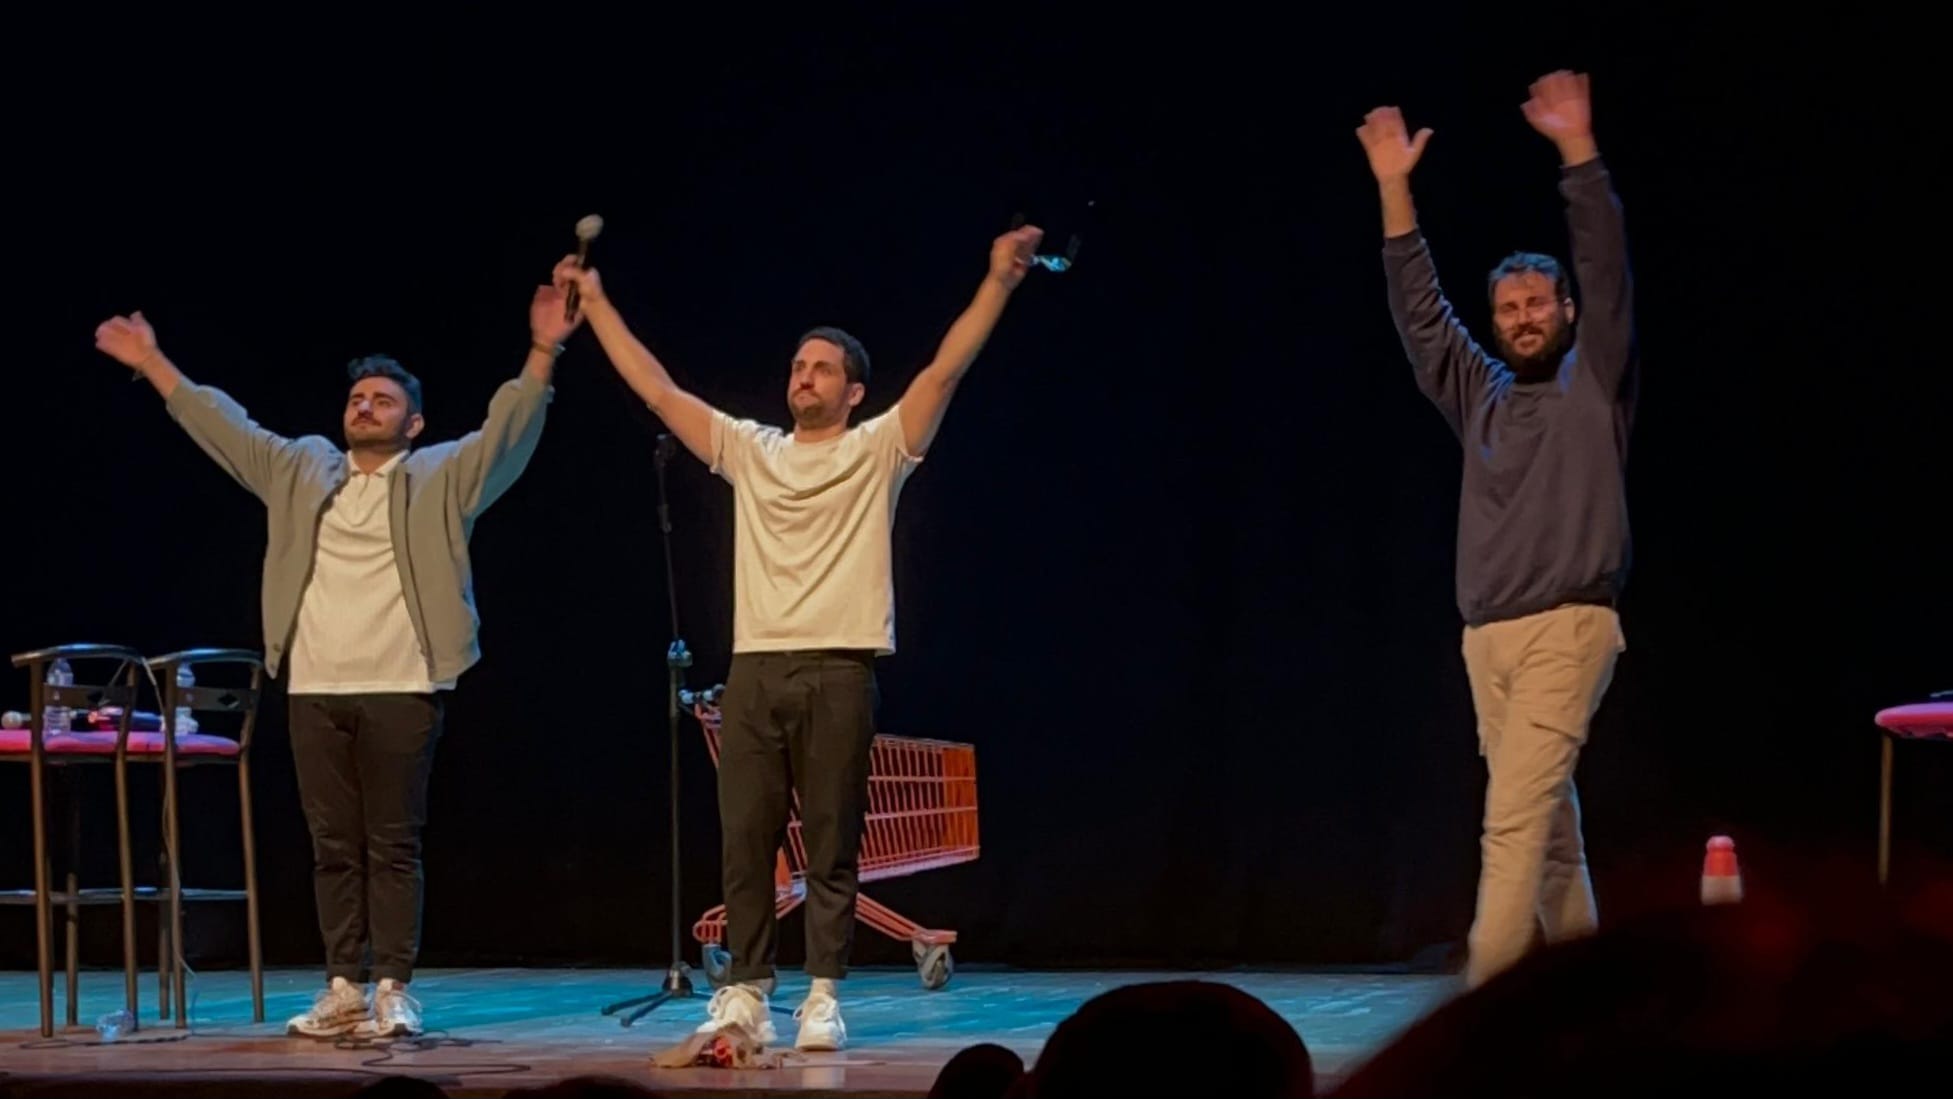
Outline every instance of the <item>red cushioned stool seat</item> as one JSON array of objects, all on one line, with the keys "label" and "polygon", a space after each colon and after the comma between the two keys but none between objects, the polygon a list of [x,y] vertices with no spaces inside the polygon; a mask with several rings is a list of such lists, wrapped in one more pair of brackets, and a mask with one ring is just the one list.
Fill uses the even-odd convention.
[{"label": "red cushioned stool seat", "polygon": [[1895,736],[1924,738],[1928,737],[1953,738],[1953,702],[1930,702],[1892,707],[1881,711],[1875,717],[1875,723]]},{"label": "red cushioned stool seat", "polygon": [[[117,734],[110,730],[56,734],[45,739],[44,751],[50,755],[114,756]],[[177,756],[215,756],[234,757],[239,754],[239,743],[224,737],[199,734],[187,734],[176,739]],[[31,754],[31,729],[0,729],[0,756],[25,756]],[[153,732],[130,732],[129,751],[131,755],[162,755],[164,750],[163,733]]]}]

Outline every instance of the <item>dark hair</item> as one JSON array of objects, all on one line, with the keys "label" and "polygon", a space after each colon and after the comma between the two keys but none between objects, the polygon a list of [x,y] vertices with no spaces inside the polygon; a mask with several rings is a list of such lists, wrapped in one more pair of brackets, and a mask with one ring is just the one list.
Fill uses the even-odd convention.
[{"label": "dark hair", "polygon": [[393,381],[405,391],[408,400],[409,412],[417,414],[422,411],[422,389],[420,381],[391,357],[383,355],[372,355],[353,360],[348,366],[349,378],[355,383],[368,377],[380,377]]},{"label": "dark hair", "polygon": [[1018,1053],[993,1043],[981,1043],[964,1049],[951,1058],[941,1069],[928,1094],[929,1099],[993,1099],[1006,1094],[1012,1085],[1024,1075],[1025,1067]]},{"label": "dark hair", "polygon": [[851,383],[867,383],[870,373],[869,357],[862,343],[844,330],[829,326],[819,326],[802,335],[796,347],[796,352],[811,340],[820,339],[834,344],[842,349],[844,360],[843,364],[847,379]]},{"label": "dark hair", "polygon": [[[1266,1003],[1231,985],[1210,981],[1176,980],[1123,986],[1094,996],[1056,1027],[1036,1059],[1027,1090],[1044,1099],[1127,1094],[1199,1094],[1311,1097],[1314,1093],[1313,1062],[1305,1042],[1295,1028]],[[1134,1057],[1132,1050],[1187,1050],[1218,1055]]]},{"label": "dark hair", "polygon": [[1551,278],[1554,282],[1556,297],[1563,302],[1570,297],[1568,281],[1563,267],[1554,257],[1539,253],[1515,252],[1504,259],[1489,273],[1487,284],[1488,301],[1495,294],[1497,285],[1504,278],[1517,274],[1535,273]]}]

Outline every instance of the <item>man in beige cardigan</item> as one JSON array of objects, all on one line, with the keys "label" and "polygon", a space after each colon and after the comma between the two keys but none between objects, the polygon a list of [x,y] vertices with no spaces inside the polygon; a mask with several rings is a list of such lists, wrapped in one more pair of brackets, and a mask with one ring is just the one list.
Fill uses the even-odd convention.
[{"label": "man in beige cardigan", "polygon": [[140,312],[106,321],[96,330],[96,347],[148,379],[194,443],[265,504],[268,525],[261,594],[267,671],[286,676],[293,758],[315,855],[315,893],[327,960],[327,984],[309,1010],[289,1020],[288,1033],[318,1038],[410,1036],[422,1032],[419,1006],[407,991],[418,950],[424,882],[420,852],[429,774],[442,719],[441,693],[480,658],[468,544],[476,519],[521,476],[540,438],[560,344],[582,320],[566,317],[562,291],[539,286],[531,306],[532,343],[519,375],[499,386],[481,427],[455,440],[416,448],[425,426],[420,382],[391,358],[373,355],[350,364],[352,384],[342,415],[344,446],[319,434],[287,439],[262,428],[226,392],[188,380],[159,349],[155,332]]}]

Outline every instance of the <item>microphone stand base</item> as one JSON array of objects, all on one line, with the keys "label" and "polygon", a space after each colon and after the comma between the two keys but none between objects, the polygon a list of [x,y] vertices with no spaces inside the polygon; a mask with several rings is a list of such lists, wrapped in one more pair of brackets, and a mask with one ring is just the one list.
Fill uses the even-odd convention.
[{"label": "microphone stand base", "polygon": [[621,1026],[628,1028],[645,1015],[672,1000],[700,998],[692,983],[689,968],[681,962],[675,964],[667,970],[663,984],[659,992],[611,1004],[602,1009],[602,1014],[609,1016],[622,1011],[630,1011],[620,1021]]}]

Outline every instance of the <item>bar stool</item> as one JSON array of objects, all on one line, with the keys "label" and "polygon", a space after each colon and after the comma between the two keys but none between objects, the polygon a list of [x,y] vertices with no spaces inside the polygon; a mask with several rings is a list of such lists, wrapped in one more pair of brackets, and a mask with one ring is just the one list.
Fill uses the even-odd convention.
[{"label": "bar stool", "polygon": [[[82,906],[120,905],[125,1007],[133,1020],[136,1009],[135,895],[128,811],[128,765],[131,716],[137,700],[144,658],[130,647],[99,644],[72,644],[11,655],[12,666],[28,671],[31,718],[25,728],[0,730],[0,763],[26,764],[30,770],[34,889],[0,891],[0,904],[33,904],[35,910],[41,1036],[54,1036],[54,907],[65,911],[66,1025],[78,1026],[79,925]],[[78,768],[85,765],[112,765],[115,783],[119,878],[118,888],[84,888],[80,880],[82,810]],[[51,866],[47,786],[59,780],[67,796],[67,861],[64,888],[56,887]],[[84,712],[113,709],[120,712],[113,731],[43,728],[49,706]],[[48,669],[57,661],[67,661],[75,670],[76,683],[64,687],[46,683]]]},{"label": "bar stool", "polygon": [[1883,732],[1880,788],[1878,878],[1881,885],[1887,881],[1890,857],[1891,795],[1895,742],[1899,739],[1953,741],[1953,698],[1945,697],[1953,692],[1945,692],[1934,697],[1943,700],[1896,706],[1879,711],[1873,720]]}]

